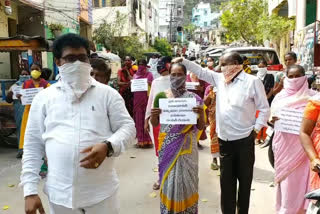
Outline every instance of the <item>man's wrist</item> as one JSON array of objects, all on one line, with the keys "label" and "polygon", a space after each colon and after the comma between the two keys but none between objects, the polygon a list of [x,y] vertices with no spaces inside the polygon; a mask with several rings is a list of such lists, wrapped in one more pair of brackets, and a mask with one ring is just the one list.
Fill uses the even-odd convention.
[{"label": "man's wrist", "polygon": [[107,148],[107,152],[106,156],[108,157],[112,157],[114,153],[114,152],[111,142],[107,141],[102,142],[105,144]]}]

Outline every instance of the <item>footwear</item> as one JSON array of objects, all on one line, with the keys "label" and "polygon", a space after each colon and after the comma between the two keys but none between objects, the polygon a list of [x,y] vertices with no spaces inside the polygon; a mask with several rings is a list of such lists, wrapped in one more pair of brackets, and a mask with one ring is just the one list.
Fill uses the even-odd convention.
[{"label": "footwear", "polygon": [[204,148],[199,142],[197,145],[199,150],[203,150]]},{"label": "footwear", "polygon": [[159,190],[160,189],[160,185],[158,181],[154,183],[153,186],[153,190]]},{"label": "footwear", "polygon": [[19,150],[16,156],[16,158],[21,159],[23,155],[23,150]]},{"label": "footwear", "polygon": [[214,170],[218,170],[220,167],[215,163],[211,163],[211,169]]}]

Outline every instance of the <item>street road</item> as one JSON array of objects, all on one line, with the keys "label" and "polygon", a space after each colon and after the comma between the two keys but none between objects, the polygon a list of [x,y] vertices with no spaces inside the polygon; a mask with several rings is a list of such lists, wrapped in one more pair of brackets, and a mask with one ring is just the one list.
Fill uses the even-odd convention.
[{"label": "street road", "polygon": [[[125,154],[118,158],[116,167],[120,178],[120,188],[121,214],[159,214],[159,192],[156,191],[156,197],[151,197],[151,193],[153,193],[152,186],[157,177],[157,172],[154,172],[157,165],[155,154],[153,149],[141,150],[136,149],[131,146]],[[0,214],[24,214],[24,202],[22,189],[18,187],[21,168],[21,161],[15,158],[16,153],[16,149],[0,146]],[[275,202],[276,188],[269,185],[273,180],[273,170],[268,162],[267,155],[267,149],[261,149],[256,145],[256,159],[250,209],[250,214],[270,214],[275,213]],[[219,182],[219,172],[210,170],[211,155],[209,151],[209,142],[202,142],[206,149],[200,151],[199,166],[200,166],[199,173],[200,183],[199,187],[200,191],[199,210],[199,214],[206,214],[221,213],[219,203],[220,205],[219,197],[220,193]],[[49,214],[46,196],[42,192],[43,180],[39,189],[41,193],[41,198],[44,204],[46,212]],[[3,210],[3,206],[9,206],[8,210]]]}]

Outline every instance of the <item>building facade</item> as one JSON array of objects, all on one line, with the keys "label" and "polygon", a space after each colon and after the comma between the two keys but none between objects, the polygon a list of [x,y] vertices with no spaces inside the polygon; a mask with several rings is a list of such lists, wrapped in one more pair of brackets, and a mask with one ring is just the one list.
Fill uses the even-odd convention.
[{"label": "building facade", "polygon": [[169,42],[174,42],[177,40],[178,36],[178,27],[182,27],[183,25],[183,18],[184,16],[183,12],[184,0],[159,0],[159,25],[160,37],[165,38],[167,38]]}]

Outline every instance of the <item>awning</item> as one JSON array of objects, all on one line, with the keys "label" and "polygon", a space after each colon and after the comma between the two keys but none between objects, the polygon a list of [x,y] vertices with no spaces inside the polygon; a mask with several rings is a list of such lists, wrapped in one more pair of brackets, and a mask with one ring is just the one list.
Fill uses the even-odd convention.
[{"label": "awning", "polygon": [[31,37],[23,35],[17,35],[19,36],[11,37],[0,37],[0,52],[22,51],[34,50],[37,51],[49,51],[49,42],[42,37],[41,36],[37,36]]}]

